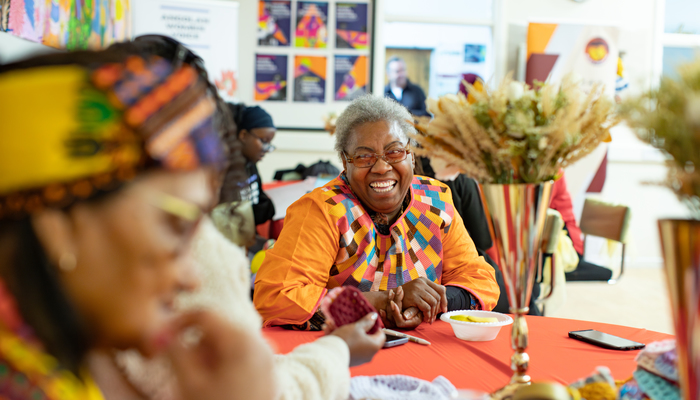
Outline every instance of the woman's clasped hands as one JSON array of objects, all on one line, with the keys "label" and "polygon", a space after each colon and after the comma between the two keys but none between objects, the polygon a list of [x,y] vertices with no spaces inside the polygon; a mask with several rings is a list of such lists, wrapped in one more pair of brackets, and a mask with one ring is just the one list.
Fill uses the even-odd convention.
[{"label": "woman's clasped hands", "polygon": [[404,329],[414,329],[423,322],[433,323],[436,319],[438,314],[447,311],[447,305],[446,290],[444,286],[435,283],[425,278],[420,277],[394,289],[383,292],[371,292],[365,294],[368,299],[378,309],[384,323],[388,327],[394,327]]}]

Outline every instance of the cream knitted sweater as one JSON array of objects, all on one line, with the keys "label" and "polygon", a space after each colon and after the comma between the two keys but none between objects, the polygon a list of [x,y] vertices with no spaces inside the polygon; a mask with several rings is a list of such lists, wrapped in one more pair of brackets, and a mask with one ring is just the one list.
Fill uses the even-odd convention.
[{"label": "cream knitted sweater", "polygon": [[[260,333],[262,320],[250,299],[250,273],[248,261],[243,249],[233,244],[223,236],[209,219],[204,219],[193,242],[193,257],[200,273],[201,287],[197,292],[180,296],[177,307],[182,310],[188,310],[204,308],[218,312],[236,325]],[[349,395],[350,376],[349,371],[349,349],[343,340],[335,336],[325,336],[311,343],[299,346],[289,354],[275,356],[275,370],[273,375],[280,392],[279,400],[323,400],[347,399]],[[169,368],[163,360],[147,361],[132,353],[118,355],[118,361],[125,369],[131,381],[146,393],[156,399],[169,399],[173,397],[173,383]]]}]

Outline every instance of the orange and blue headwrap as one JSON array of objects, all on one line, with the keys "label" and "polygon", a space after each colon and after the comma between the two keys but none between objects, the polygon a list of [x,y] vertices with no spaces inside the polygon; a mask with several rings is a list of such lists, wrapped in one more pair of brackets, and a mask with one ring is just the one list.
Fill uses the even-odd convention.
[{"label": "orange and blue headwrap", "polygon": [[190,64],[177,65],[159,57],[129,56],[121,62],[94,65],[66,64],[15,69],[0,73],[0,219],[22,217],[44,207],[64,207],[102,192],[112,190],[147,169],[191,170],[204,166],[223,166],[225,158],[218,131],[216,101],[202,75]]}]

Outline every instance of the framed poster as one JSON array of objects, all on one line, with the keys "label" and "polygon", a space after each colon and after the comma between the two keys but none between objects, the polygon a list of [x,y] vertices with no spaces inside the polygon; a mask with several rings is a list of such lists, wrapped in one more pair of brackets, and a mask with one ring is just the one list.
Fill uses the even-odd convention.
[{"label": "framed poster", "polygon": [[[278,130],[305,130],[324,131],[325,119],[331,114],[340,114],[353,99],[372,90],[372,46],[374,3],[370,0],[255,0],[258,12],[255,28],[255,44],[250,53],[240,56],[256,60],[242,67],[241,88],[241,101],[250,105],[258,104],[274,116]],[[284,44],[284,36],[288,17],[291,25],[288,45]],[[249,40],[247,32],[241,40]],[[249,73],[248,65],[254,66]],[[247,21],[246,26],[254,27]]]},{"label": "framed poster", "polygon": [[336,3],[336,48],[341,49],[369,49],[368,34],[368,4],[364,3]]},{"label": "framed poster", "polygon": [[178,40],[202,58],[210,78],[216,85],[222,98],[228,101],[236,101],[238,74],[238,3],[219,0],[140,0],[133,2],[134,36],[149,34],[157,34],[166,35]]},{"label": "framed poster", "polygon": [[295,46],[307,48],[326,48],[328,41],[328,29],[327,24],[328,6],[328,2],[319,2],[299,1],[297,4],[297,14],[295,38]]},{"label": "framed poster", "polygon": [[294,102],[312,102],[325,103],[325,98],[327,58],[324,56],[304,56],[296,55],[294,61]]},{"label": "framed poster", "polygon": [[255,101],[285,101],[287,98],[287,64],[288,56],[284,55],[269,55],[257,54],[255,64],[255,93],[254,97]]},{"label": "framed poster", "polygon": [[258,23],[258,45],[263,46],[290,46],[291,40],[291,1],[265,0],[259,0]]},{"label": "framed poster", "polygon": [[358,97],[367,93],[369,81],[369,61],[367,56],[340,55],[336,55],[334,62],[335,69],[334,94],[335,101],[351,101]]}]

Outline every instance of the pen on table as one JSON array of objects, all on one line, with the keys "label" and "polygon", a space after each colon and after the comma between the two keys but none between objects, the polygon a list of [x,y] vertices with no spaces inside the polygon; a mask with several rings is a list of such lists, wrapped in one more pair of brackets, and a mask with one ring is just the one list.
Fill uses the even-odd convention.
[{"label": "pen on table", "polygon": [[401,337],[406,337],[410,341],[420,344],[424,345],[428,345],[432,344],[429,341],[410,335],[400,332],[385,328],[384,330],[383,328],[384,333]]}]

